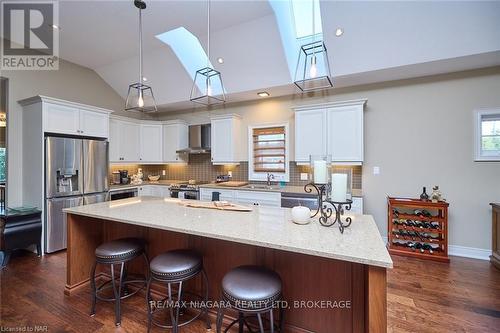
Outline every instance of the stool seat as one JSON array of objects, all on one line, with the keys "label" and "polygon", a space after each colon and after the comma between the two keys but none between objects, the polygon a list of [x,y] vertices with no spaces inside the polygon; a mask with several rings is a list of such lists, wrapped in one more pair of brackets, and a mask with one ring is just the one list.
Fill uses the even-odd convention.
[{"label": "stool seat", "polygon": [[143,239],[135,238],[122,238],[105,243],[96,248],[95,252],[96,258],[99,262],[107,261],[115,261],[113,260],[126,261],[132,259],[138,256],[144,252],[145,245],[145,241]]},{"label": "stool seat", "polygon": [[238,307],[264,308],[269,306],[269,304],[277,300],[281,299],[282,289],[282,282],[280,276],[275,272],[264,267],[247,265],[248,266],[240,266],[233,269],[225,275],[222,282],[223,296],[229,301],[233,303],[242,303]]},{"label": "stool seat", "polygon": [[173,281],[186,279],[199,273],[203,267],[203,259],[201,255],[195,251],[188,249],[179,249],[177,250],[173,250],[156,256],[150,263],[150,269],[153,276],[157,279],[167,281],[171,280]]}]

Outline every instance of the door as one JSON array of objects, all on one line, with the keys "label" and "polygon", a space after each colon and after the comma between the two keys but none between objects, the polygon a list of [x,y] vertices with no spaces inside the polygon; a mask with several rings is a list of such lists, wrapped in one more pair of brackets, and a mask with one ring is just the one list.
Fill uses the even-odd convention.
[{"label": "door", "polygon": [[103,192],[107,191],[109,182],[108,177],[108,141],[92,140],[83,140],[83,174],[84,178],[83,185],[83,194]]},{"label": "door", "polygon": [[141,151],[140,160],[143,162],[162,162],[162,125],[142,124],[141,127],[141,142],[140,153]]},{"label": "door", "polygon": [[310,155],[325,155],[327,151],[326,133],[327,125],[326,113],[325,109],[314,109],[316,110],[300,111],[295,112],[295,162],[310,162]]},{"label": "door", "polygon": [[64,134],[80,135],[79,120],[79,109],[72,107],[54,104],[44,104],[44,115],[43,119],[44,125],[44,132]]},{"label": "door", "polygon": [[82,146],[82,140],[70,138],[52,137],[45,137],[45,143],[46,147],[45,152],[45,170],[46,174],[45,178],[46,198],[66,196],[78,195],[83,193],[83,174],[81,154]]},{"label": "door", "polygon": [[62,198],[51,199],[47,200],[45,230],[46,230],[45,247],[45,252],[50,253],[65,249],[67,246],[67,229],[66,214],[63,213],[63,209],[73,207],[79,206],[83,204],[83,197],[79,196],[78,197]]},{"label": "door", "polygon": [[328,152],[334,162],[363,162],[363,106],[343,106],[328,109],[327,114],[328,130],[327,141]]},{"label": "door", "polygon": [[80,109],[80,132],[82,135],[96,137],[108,138],[109,134],[109,115],[106,113]]},{"label": "door", "polygon": [[119,147],[120,149],[120,154],[122,158],[122,161],[135,162],[140,161],[140,125],[133,123],[124,121],[120,121],[119,139],[120,143]]},{"label": "door", "polygon": [[212,162],[233,162],[234,157],[233,154],[233,139],[234,141],[233,132],[232,119],[214,119],[211,123],[212,126],[211,131],[211,152]]},{"label": "door", "polygon": [[109,201],[109,194],[108,192],[104,192],[102,193],[87,195],[86,194],[83,198],[83,204],[86,205],[98,203],[102,202]]},{"label": "door", "polygon": [[120,154],[120,122],[114,119],[110,119],[109,142],[109,158],[110,162],[117,162],[121,161],[123,157]]}]

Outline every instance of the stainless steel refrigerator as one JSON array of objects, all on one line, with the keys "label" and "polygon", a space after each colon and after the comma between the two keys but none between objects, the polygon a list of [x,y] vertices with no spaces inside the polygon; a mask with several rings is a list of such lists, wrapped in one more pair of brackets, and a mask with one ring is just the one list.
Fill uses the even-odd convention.
[{"label": "stainless steel refrigerator", "polygon": [[65,208],[100,202],[108,200],[108,142],[103,140],[95,140],[47,136],[45,140],[45,223],[45,252],[50,253],[67,248],[67,230],[65,216],[62,211]]}]

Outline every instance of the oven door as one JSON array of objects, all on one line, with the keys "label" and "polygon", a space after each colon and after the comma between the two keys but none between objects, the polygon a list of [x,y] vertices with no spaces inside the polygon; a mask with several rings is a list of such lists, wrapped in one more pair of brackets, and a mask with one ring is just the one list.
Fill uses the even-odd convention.
[{"label": "oven door", "polygon": [[109,196],[111,201],[123,199],[133,197],[137,197],[138,195],[138,190],[137,188],[133,188],[131,189],[119,190],[111,191],[109,192]]},{"label": "oven door", "polygon": [[174,189],[170,189],[170,197],[173,198],[185,199],[194,200],[199,200],[199,191],[193,190]]}]

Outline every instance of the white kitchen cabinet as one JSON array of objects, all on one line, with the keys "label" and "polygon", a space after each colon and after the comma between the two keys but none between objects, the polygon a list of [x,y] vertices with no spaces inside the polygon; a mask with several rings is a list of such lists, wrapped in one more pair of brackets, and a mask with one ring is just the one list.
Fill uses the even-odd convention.
[{"label": "white kitchen cabinet", "polygon": [[44,105],[44,113],[43,117],[44,125],[44,132],[63,134],[80,135],[80,111],[77,107],[58,104],[52,104],[48,103]]},{"label": "white kitchen cabinet", "polygon": [[271,207],[281,207],[281,192],[267,192],[249,191],[245,191],[237,190],[235,196],[237,202],[241,204],[251,205],[255,205]]},{"label": "white kitchen cabinet", "polygon": [[187,163],[187,154],[179,154],[175,151],[182,149],[188,148],[188,126],[185,122],[179,121],[174,121],[170,122],[163,122],[163,162],[168,163]]},{"label": "white kitchen cabinet", "polygon": [[96,137],[102,137],[109,138],[109,113],[98,112],[89,110],[80,109],[79,115],[80,131],[81,135]]},{"label": "white kitchen cabinet", "polygon": [[149,193],[150,191],[150,195],[157,197],[170,197],[170,191],[168,186],[156,185],[149,185],[150,188]]},{"label": "white kitchen cabinet", "polygon": [[298,112],[295,115],[295,161],[307,163],[310,161],[310,155],[324,155],[327,150],[327,114],[324,109],[316,109]]},{"label": "white kitchen cabinet", "polygon": [[85,106],[74,103],[57,100],[57,103],[45,102],[42,98],[43,108],[43,124],[44,132],[50,133],[63,134],[86,136],[108,138],[109,134],[109,113],[112,111],[97,108],[93,109],[89,106]]},{"label": "white kitchen cabinet", "polygon": [[363,162],[363,108],[357,105],[352,106],[346,106],[330,108],[327,111],[327,124],[328,129],[327,134],[327,154],[332,156],[332,160],[338,162]]},{"label": "white kitchen cabinet", "polygon": [[141,196],[152,196],[153,194],[153,186],[151,185],[145,185],[143,186],[139,186],[138,189],[138,195]]},{"label": "white kitchen cabinet", "polygon": [[140,162],[140,124],[133,122],[133,120],[122,120],[124,118],[112,117],[110,121],[110,142],[109,146],[110,154],[110,162]]},{"label": "white kitchen cabinet", "polygon": [[144,163],[149,163],[150,162],[154,163],[158,162],[162,162],[162,153],[163,155],[162,144],[163,130],[161,124],[148,124],[142,123],[140,126],[140,155],[139,160]]},{"label": "white kitchen cabinet", "polygon": [[240,150],[241,152],[241,116],[233,114],[231,115],[216,116],[211,118],[211,160],[213,164],[226,164],[239,163],[241,159]]},{"label": "white kitchen cabinet", "polygon": [[364,158],[363,135],[363,113],[366,100],[363,99],[343,102],[339,102],[295,108],[295,161],[300,164],[307,163],[310,155],[331,155],[333,163],[340,164],[361,164]]},{"label": "white kitchen cabinet", "polygon": [[351,209],[349,212],[360,214],[363,214],[363,198],[359,197],[353,197],[352,200]]}]

